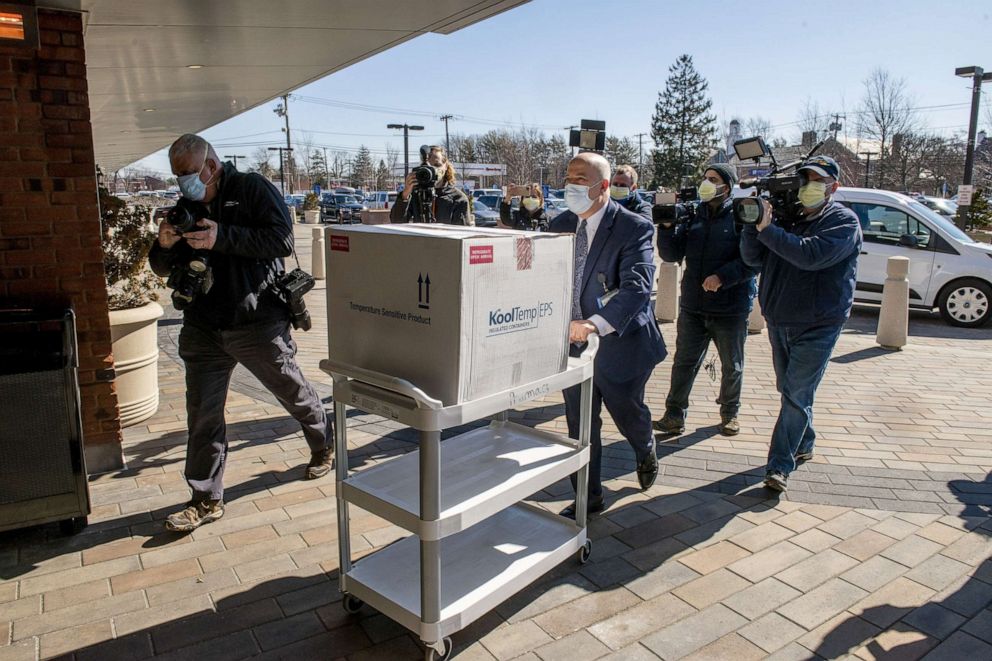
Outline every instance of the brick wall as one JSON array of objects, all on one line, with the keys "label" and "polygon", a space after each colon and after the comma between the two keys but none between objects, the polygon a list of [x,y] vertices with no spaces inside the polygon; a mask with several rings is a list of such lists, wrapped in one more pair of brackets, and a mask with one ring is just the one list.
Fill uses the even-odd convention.
[{"label": "brick wall", "polygon": [[38,9],[41,49],[0,45],[0,165],[0,302],[26,305],[71,304],[76,313],[80,361],[79,376],[88,472],[101,472],[122,466],[120,422],[113,383],[107,380],[113,365],[97,196],[92,132],[90,123],[81,17],[77,14]]}]

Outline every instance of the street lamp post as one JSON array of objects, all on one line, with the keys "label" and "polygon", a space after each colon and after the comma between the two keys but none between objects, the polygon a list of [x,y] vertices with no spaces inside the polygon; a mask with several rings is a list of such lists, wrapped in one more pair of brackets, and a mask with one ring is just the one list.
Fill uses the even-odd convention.
[{"label": "street lamp post", "polygon": [[859,155],[862,155],[866,157],[865,185],[864,183],[865,188],[869,188],[869,183],[870,163],[871,157],[879,155],[879,153],[875,152],[859,152]]},{"label": "street lamp post", "polygon": [[[955,68],[955,75],[966,78],[971,77],[973,81],[971,110],[965,163],[963,184],[970,186],[973,182],[974,150],[979,112],[982,82],[992,80],[992,72],[986,73],[981,66]],[[957,220],[958,225],[963,229],[966,225],[970,211],[970,204],[968,205],[960,205]]]},{"label": "street lamp post", "polygon": [[408,139],[410,130],[424,130],[424,126],[392,123],[386,125],[388,129],[402,129],[404,133],[404,178],[409,172],[409,158]]}]

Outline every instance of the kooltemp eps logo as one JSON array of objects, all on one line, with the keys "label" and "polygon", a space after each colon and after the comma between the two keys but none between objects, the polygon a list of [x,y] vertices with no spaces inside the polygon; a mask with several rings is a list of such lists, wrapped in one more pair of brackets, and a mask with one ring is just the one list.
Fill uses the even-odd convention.
[{"label": "kooltemp eps logo", "polygon": [[488,336],[492,336],[531,329],[537,327],[541,318],[553,315],[553,305],[551,301],[538,303],[532,307],[515,306],[506,310],[499,308],[488,311]]}]

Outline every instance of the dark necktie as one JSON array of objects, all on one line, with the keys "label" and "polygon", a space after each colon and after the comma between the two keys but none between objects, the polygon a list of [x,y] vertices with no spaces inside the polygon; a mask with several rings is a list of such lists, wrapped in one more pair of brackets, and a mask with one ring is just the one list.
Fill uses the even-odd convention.
[{"label": "dark necktie", "polygon": [[588,251],[588,243],[587,224],[585,219],[581,219],[576,234],[573,285],[572,308],[572,320],[578,320],[585,319],[581,311],[580,300],[584,269]]}]

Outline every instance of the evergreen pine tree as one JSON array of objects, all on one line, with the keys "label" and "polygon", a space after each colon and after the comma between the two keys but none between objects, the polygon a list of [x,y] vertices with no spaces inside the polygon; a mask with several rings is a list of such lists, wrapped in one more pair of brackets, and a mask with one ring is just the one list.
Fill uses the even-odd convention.
[{"label": "evergreen pine tree", "polygon": [[713,103],[706,94],[708,83],[694,68],[691,56],[683,53],[669,69],[670,75],[667,80],[665,90],[660,94],[652,120],[654,179],[652,186],[680,187],[685,176],[697,178],[714,148],[717,134],[716,117],[709,113]]},{"label": "evergreen pine tree", "polygon": [[362,144],[359,148],[352,164],[352,184],[357,188],[367,189],[370,184],[374,183],[375,177],[375,167],[373,163],[370,150]]}]

